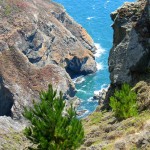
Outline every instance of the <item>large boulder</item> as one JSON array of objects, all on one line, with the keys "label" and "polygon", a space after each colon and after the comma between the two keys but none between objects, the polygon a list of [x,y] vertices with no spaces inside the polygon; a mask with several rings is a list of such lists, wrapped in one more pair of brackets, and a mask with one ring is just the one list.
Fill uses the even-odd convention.
[{"label": "large boulder", "polygon": [[111,48],[108,61],[110,76],[111,83],[106,95],[103,108],[110,108],[109,103],[109,99],[114,93],[115,89],[120,89],[123,83],[127,83],[133,86],[141,80],[145,80],[149,79],[150,57],[150,11],[149,13],[150,7],[149,2],[146,0],[139,0],[136,2],[126,2],[122,7],[118,8],[115,12],[111,13],[111,17],[114,22],[112,26],[114,31],[113,40],[113,47]]}]

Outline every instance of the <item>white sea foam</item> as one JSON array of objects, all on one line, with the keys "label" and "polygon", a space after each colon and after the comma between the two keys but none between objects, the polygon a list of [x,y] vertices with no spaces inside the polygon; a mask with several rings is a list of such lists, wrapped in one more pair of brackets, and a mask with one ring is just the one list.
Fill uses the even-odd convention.
[{"label": "white sea foam", "polygon": [[78,117],[78,118],[82,118],[88,115],[90,111],[86,109],[84,109],[80,108],[82,109],[77,111],[81,112],[79,111],[83,112],[82,111],[84,112],[79,116]]},{"label": "white sea foam", "polygon": [[108,2],[109,4],[110,0],[107,0],[104,5],[104,8],[107,8]]},{"label": "white sea foam", "polygon": [[98,95],[99,94],[101,90],[96,90],[95,92],[94,90],[94,95]]},{"label": "white sea foam", "polygon": [[86,93],[86,91],[79,89],[77,91],[82,93]]},{"label": "white sea foam", "polygon": [[92,102],[97,102],[99,101],[92,98],[94,97],[90,97],[87,101],[91,103]]},{"label": "white sea foam", "polygon": [[94,18],[95,17],[87,17],[87,20],[90,20]]},{"label": "white sea foam", "polygon": [[109,85],[107,84],[102,84],[101,87],[101,89],[108,89],[109,87]]},{"label": "white sea foam", "polygon": [[86,85],[81,86],[84,87],[86,87]]},{"label": "white sea foam", "polygon": [[81,77],[74,78],[73,81],[75,84],[79,84],[85,81],[85,80],[84,76],[79,76]]},{"label": "white sea foam", "polygon": [[93,55],[96,57],[100,57],[105,51],[105,49],[101,47],[102,46],[98,43],[95,43],[95,45],[97,49],[96,53]]},{"label": "white sea foam", "polygon": [[100,93],[104,90],[106,90],[107,91],[109,87],[109,85],[105,84],[101,85],[101,86],[100,90],[98,90],[94,91],[94,95],[99,95],[99,93]]},{"label": "white sea foam", "polygon": [[102,63],[96,63],[97,70],[103,70],[104,68]]},{"label": "white sea foam", "polygon": [[86,101],[91,102],[93,101],[93,97],[91,97]]}]

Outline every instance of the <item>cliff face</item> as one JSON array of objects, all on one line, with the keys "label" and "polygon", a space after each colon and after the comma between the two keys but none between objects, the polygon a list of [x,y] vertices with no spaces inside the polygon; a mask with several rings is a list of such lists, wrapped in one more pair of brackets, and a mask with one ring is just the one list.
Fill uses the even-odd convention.
[{"label": "cliff face", "polygon": [[133,86],[140,81],[143,80],[149,83],[149,79],[150,57],[150,6],[149,1],[145,0],[139,0],[139,1],[132,3],[126,3],[120,8],[111,14],[111,17],[114,22],[112,26],[114,30],[114,34],[113,45],[112,49],[110,50],[109,61],[108,59],[109,68],[111,83],[110,87],[107,93],[106,99],[104,103],[105,103],[107,107],[109,102],[109,98],[113,93],[115,88],[120,88],[120,85],[126,82]]},{"label": "cliff face", "polygon": [[[132,3],[126,3],[120,8],[111,14],[112,19],[114,22],[112,26],[114,30],[113,46],[110,52],[109,59],[109,68],[111,83],[107,93],[104,102],[101,95],[100,102],[100,106],[98,106],[95,112],[83,120],[85,131],[85,139],[83,144],[80,149],[83,150],[99,150],[103,149],[110,150],[134,150],[132,149],[149,150],[150,148],[150,69],[150,5],[150,1],[142,0]],[[103,108],[110,108],[109,103],[109,99],[114,93],[114,89],[119,89],[121,84],[126,82],[133,86],[133,90],[137,93],[137,101],[139,114],[137,116],[128,118],[119,122],[114,116],[113,111],[102,111]]]},{"label": "cliff face", "polygon": [[112,19],[114,22],[112,26],[114,30],[114,39],[113,46],[110,52],[109,59],[109,68],[111,83],[115,85],[119,85],[126,82],[131,84],[135,83],[139,80],[139,76],[147,71],[149,67],[150,61],[150,24],[148,8],[149,6],[147,1],[143,0],[133,3],[126,3],[119,9],[111,14]]},{"label": "cliff face", "polygon": [[66,98],[75,96],[75,86],[71,80],[70,76],[78,74],[79,75],[92,73],[96,71],[96,63],[93,54],[96,49],[91,38],[86,31],[71,18],[65,11],[63,7],[55,3],[44,0],[8,0],[0,2],[0,88],[0,116],[4,115],[11,116],[19,119],[23,106],[32,105],[32,99],[38,99],[38,93],[42,90],[46,90],[50,83],[59,91],[63,91],[65,99]]}]

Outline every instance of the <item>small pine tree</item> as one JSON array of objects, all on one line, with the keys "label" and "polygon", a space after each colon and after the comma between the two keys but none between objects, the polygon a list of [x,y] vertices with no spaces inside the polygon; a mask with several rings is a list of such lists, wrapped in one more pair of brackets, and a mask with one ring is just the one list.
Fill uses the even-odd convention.
[{"label": "small pine tree", "polygon": [[128,118],[132,116],[134,116],[138,114],[137,107],[137,105],[136,100],[137,96],[135,92],[131,90],[131,87],[127,84],[123,84],[121,88],[122,89],[118,91],[116,90],[113,97],[112,95],[110,98],[110,105],[115,114],[116,117],[120,120]]},{"label": "small pine tree", "polygon": [[[39,150],[74,150],[80,146],[83,141],[84,136],[84,132],[83,127],[81,123],[81,121],[76,118],[76,113],[73,107],[69,108],[66,116],[63,116],[62,113],[64,109],[65,105],[64,101],[62,97],[61,91],[59,97],[56,96],[57,91],[54,91],[51,85],[50,84],[47,92],[42,91],[40,94],[41,103],[35,103],[33,107],[34,108],[25,108],[25,110],[23,114],[25,118],[26,118],[31,122],[31,126],[26,128],[24,133],[28,139],[32,141],[33,143],[38,145],[36,149]],[[30,147],[30,149],[34,149],[32,148]]]}]

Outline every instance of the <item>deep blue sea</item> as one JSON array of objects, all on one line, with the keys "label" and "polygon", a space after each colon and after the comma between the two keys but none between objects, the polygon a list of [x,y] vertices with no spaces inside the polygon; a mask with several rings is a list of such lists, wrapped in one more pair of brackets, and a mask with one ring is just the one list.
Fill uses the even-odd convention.
[{"label": "deep blue sea", "polygon": [[[97,101],[92,99],[94,92],[96,92],[104,88],[107,88],[110,82],[107,62],[110,49],[112,46],[113,35],[113,31],[111,27],[112,22],[110,17],[110,13],[117,9],[119,7],[125,2],[127,1],[123,0],[53,0],[63,5],[64,6],[66,10],[73,19],[84,27],[93,39],[95,44],[97,48],[98,49],[96,54],[95,55],[96,58],[98,71],[94,74],[83,77],[80,77],[80,82],[76,82],[75,78],[74,81],[76,85],[77,91],[78,91],[76,95],[82,100],[81,104],[78,109],[81,110],[86,110],[84,114],[80,117],[84,117],[90,113],[95,110],[96,107],[98,102]],[[135,0],[128,0],[128,2],[132,2]]]}]

